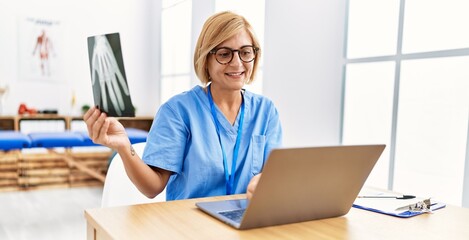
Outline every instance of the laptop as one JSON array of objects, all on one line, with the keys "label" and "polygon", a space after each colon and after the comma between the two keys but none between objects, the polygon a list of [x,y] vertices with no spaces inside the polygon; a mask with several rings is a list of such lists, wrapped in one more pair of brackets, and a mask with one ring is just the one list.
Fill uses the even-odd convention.
[{"label": "laptop", "polygon": [[124,67],[120,37],[119,33],[110,33],[88,37],[88,48],[90,71],[92,84],[94,103],[98,108],[109,116],[120,117],[135,117],[135,109],[132,103],[128,86]]},{"label": "laptop", "polygon": [[384,149],[386,145],[356,145],[354,146],[336,146],[274,149],[270,154],[266,163],[254,194],[250,201],[246,199],[213,201],[209,202],[197,202],[196,206],[203,211],[237,229],[246,229],[314,220],[341,216],[347,214],[369,175]]}]

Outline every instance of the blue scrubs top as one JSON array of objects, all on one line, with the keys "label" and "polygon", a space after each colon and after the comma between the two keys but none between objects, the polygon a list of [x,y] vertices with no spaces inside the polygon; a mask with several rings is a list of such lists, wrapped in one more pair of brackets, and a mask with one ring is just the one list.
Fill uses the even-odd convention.
[{"label": "blue scrubs top", "polygon": [[[197,86],[190,90],[175,96],[162,105],[156,115],[149,133],[146,146],[142,158],[146,164],[173,172],[166,187],[167,200],[171,200],[226,195],[226,183],[224,171],[222,151],[213,119],[207,94],[201,86]],[[278,113],[271,100],[263,96],[244,91],[245,113],[234,182],[234,193],[245,193],[250,179],[261,172],[264,164],[271,150],[281,145],[282,131]],[[239,113],[233,127],[217,106],[216,111],[220,127],[220,137],[226,153],[228,168],[230,174],[234,147],[236,140],[239,121]]]}]

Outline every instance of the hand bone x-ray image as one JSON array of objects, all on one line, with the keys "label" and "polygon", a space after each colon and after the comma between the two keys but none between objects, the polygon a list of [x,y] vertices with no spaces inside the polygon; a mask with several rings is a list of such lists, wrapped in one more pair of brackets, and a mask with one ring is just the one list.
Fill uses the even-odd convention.
[{"label": "hand bone x-ray image", "polygon": [[108,114],[108,116],[125,117],[131,117],[135,116],[134,108],[130,96],[129,88],[127,84],[124,67],[119,33],[114,33],[110,34],[100,35],[88,37],[88,47],[94,102],[100,109]]}]

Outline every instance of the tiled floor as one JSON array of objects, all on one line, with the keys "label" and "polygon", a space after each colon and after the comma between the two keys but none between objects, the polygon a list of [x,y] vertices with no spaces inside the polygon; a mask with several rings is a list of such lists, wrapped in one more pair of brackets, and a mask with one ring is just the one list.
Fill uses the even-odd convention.
[{"label": "tiled floor", "polygon": [[84,210],[90,208],[96,208],[101,206],[102,187],[92,187],[90,188],[75,188],[63,189],[43,190],[23,192],[4,192],[0,193],[0,239],[5,240],[27,240],[32,239],[43,240],[81,240],[86,239],[86,221],[84,217]]}]

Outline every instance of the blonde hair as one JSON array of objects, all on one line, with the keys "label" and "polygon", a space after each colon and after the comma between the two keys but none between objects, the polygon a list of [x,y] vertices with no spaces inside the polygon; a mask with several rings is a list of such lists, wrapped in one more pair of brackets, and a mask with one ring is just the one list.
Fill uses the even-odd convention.
[{"label": "blonde hair", "polygon": [[[213,49],[220,44],[237,34],[242,30],[246,30],[251,37],[253,46],[260,48],[259,42],[251,25],[244,17],[229,11],[225,11],[213,15],[209,18],[205,22],[197,42],[194,53],[194,66],[196,75],[205,86],[211,81],[209,77],[207,62],[209,53]],[[254,63],[252,73],[246,84],[249,84],[253,82],[257,71],[260,58],[261,55],[258,49]]]}]

